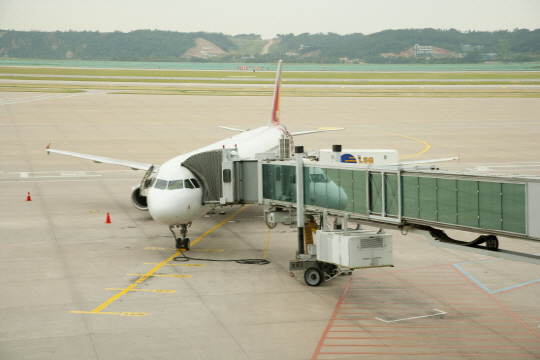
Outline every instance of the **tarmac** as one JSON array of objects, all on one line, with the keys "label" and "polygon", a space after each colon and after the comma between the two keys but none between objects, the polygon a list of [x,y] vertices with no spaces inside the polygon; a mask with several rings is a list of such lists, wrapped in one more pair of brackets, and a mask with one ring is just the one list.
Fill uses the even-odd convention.
[{"label": "tarmac", "polygon": [[[146,163],[161,163],[181,153],[195,149],[233,134],[217,125],[248,129],[265,125],[270,117],[271,97],[124,95],[91,92],[63,94],[1,92],[0,99],[0,192],[2,200],[0,210],[0,359],[15,359],[252,359],[527,359],[540,358],[540,266],[496,259],[430,246],[422,236],[393,232],[395,267],[359,270],[316,287],[306,286],[299,271],[291,278],[287,263],[294,258],[297,244],[296,229],[281,225],[270,231],[262,220],[263,206],[226,207],[194,222],[188,233],[193,245],[187,256],[223,260],[267,257],[269,265],[246,265],[233,262],[175,261],[174,241],[168,230],[131,205],[131,188],[140,182],[143,172],[45,152],[48,143],[54,148]],[[540,176],[539,99],[529,98],[339,98],[283,97],[281,120],[293,132],[331,126],[343,127],[347,130],[295,137],[296,144],[311,148],[329,148],[335,143],[347,148],[396,148],[404,161],[460,156],[460,162],[438,164],[441,169]],[[540,253],[540,243],[500,238],[502,248],[529,253]],[[478,234],[449,232],[457,237],[472,238]],[[104,223],[108,212],[112,223]]]},{"label": "tarmac", "polygon": [[[528,89],[529,90],[536,90],[540,89],[539,81],[531,80],[525,80],[531,84],[491,84],[477,85],[464,81],[457,82],[453,85],[443,84],[423,84],[418,81],[411,80],[411,85],[406,85],[384,84],[388,81],[372,80],[380,83],[376,84],[348,84],[344,83],[340,84],[282,84],[283,90],[292,89],[347,89],[351,90],[372,89],[397,89],[406,90],[429,89],[458,90],[466,89],[471,90],[504,90],[508,91],[513,89],[518,90]],[[113,85],[117,87],[133,87],[146,88],[158,87],[167,88],[184,88],[188,86],[207,88],[234,88],[257,89],[272,88],[271,79],[266,79],[267,83],[239,83],[236,77],[232,83],[216,83],[206,82],[202,83],[192,82],[181,82],[175,83],[163,82],[141,81],[125,81],[126,79],[121,77],[113,78],[109,81],[84,80],[47,80],[45,76],[43,80],[39,80],[39,84],[48,85],[80,86],[80,88]],[[5,79],[0,79],[0,84],[33,85],[38,84],[37,80],[24,80],[10,79],[6,77]],[[191,81],[197,80],[190,77]],[[304,79],[308,81],[311,79]]]}]

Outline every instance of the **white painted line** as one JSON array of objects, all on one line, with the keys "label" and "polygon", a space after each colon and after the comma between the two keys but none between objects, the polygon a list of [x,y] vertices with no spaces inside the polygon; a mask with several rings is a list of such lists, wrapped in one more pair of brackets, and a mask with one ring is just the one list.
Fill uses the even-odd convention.
[{"label": "white painted line", "polygon": [[437,314],[433,314],[415,317],[406,318],[402,319],[394,320],[389,321],[375,317],[375,319],[388,323],[400,321],[415,319],[434,316],[440,315],[447,314],[446,312],[436,309],[432,309],[438,311],[438,313]]},{"label": "white painted line", "polygon": [[29,176],[27,172],[21,172],[20,175],[21,178],[28,178],[28,176]]}]

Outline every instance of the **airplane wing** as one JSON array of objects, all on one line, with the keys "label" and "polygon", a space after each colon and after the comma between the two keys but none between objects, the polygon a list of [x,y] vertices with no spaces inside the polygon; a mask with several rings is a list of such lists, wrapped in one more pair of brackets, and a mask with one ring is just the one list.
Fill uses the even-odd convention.
[{"label": "airplane wing", "polygon": [[72,156],[89,160],[91,160],[97,163],[106,163],[111,164],[128,167],[134,170],[148,170],[153,164],[148,164],[129,161],[109,158],[105,157],[91,155],[79,153],[60,150],[51,149],[48,147],[46,148],[47,153],[52,153],[50,152],[66,155]]},{"label": "airplane wing", "polygon": [[321,129],[308,131],[304,131],[291,133],[291,135],[295,136],[299,135],[303,135],[308,134],[322,132],[331,131],[335,131],[344,130],[344,128],[336,128],[334,129]]},{"label": "airplane wing", "polygon": [[436,159],[422,160],[406,162],[401,162],[394,164],[390,164],[393,165],[407,165],[422,164],[438,162],[451,161],[459,160],[459,157],[454,157],[452,158],[446,158]]},{"label": "airplane wing", "polygon": [[246,130],[233,128],[221,126],[217,126],[220,128],[221,128],[234,131],[243,132],[248,131]]}]

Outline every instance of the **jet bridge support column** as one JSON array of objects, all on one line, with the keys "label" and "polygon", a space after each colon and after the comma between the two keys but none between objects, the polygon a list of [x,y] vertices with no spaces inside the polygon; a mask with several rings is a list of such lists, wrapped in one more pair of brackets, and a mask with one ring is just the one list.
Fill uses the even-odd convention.
[{"label": "jet bridge support column", "polygon": [[297,217],[298,239],[298,254],[300,255],[305,254],[304,235],[304,190],[303,167],[303,160],[304,146],[295,146],[296,169],[297,203]]}]

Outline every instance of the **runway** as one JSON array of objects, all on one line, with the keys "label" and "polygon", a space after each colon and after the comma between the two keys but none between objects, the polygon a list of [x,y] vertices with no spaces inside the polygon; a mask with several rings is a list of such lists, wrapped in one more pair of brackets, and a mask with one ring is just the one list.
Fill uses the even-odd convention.
[{"label": "runway", "polygon": [[[262,205],[219,209],[194,223],[188,232],[194,246],[188,256],[211,259],[263,258],[266,248],[269,265],[244,265],[233,262],[175,261],[174,241],[168,230],[131,205],[131,188],[139,183],[144,173],[45,152],[50,141],[54,148],[158,165],[175,156],[232,135],[217,125],[246,129],[265,125],[270,117],[270,97],[216,96],[112,95],[103,90],[69,94],[6,92],[0,93],[0,195],[0,238],[4,249],[0,254],[0,358],[7,359],[265,359],[531,359],[540,357],[540,269],[535,265],[490,259],[474,254],[431,247],[423,237],[393,232],[395,268],[361,269],[315,288],[306,285],[298,272],[291,278],[287,262],[295,257],[296,229],[281,225],[269,231],[262,220]],[[540,176],[540,145],[538,141],[540,101],[534,98],[336,98],[283,97],[281,121],[293,132],[328,126],[344,126],[347,130],[296,137],[296,144],[311,148],[329,148],[335,143],[347,148],[396,148],[407,161],[459,156],[460,163],[439,164],[440,169]],[[540,253],[540,244],[501,238],[501,247],[528,253]],[[477,235],[448,232],[463,239]],[[104,224],[108,212],[113,223]]]},{"label": "runway", "polygon": [[[172,83],[168,82],[153,82],[149,81],[139,82],[132,82],[119,78],[116,83],[113,79],[105,81],[55,80],[30,80],[0,79],[0,84],[10,85],[11,84],[32,85],[36,84],[47,85],[77,86],[81,87],[104,86],[129,87],[145,87],[184,88],[188,86],[203,88],[235,88],[258,89],[272,89],[273,84],[269,81],[267,84],[238,82],[231,83],[185,82]],[[464,82],[460,82],[454,85],[442,84],[415,84],[412,80],[413,84],[402,85],[388,84],[367,84],[363,85],[342,83],[338,84],[287,84],[286,82],[282,85],[283,89],[349,89],[353,90],[372,89],[396,89],[403,90],[428,89],[462,90],[463,89],[474,90],[472,89],[482,90],[507,89],[536,90],[540,89],[540,85],[533,81],[529,84],[524,85],[490,84],[476,85]]]}]

